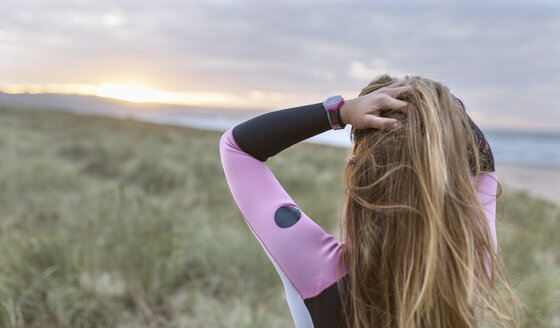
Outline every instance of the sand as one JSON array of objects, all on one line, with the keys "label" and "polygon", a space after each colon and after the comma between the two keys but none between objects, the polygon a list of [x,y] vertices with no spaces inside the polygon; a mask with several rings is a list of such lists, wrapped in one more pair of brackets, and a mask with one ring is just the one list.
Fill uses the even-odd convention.
[{"label": "sand", "polygon": [[527,191],[530,195],[550,201],[560,205],[560,169],[556,168],[543,168],[520,166],[501,164],[497,164],[497,171],[499,180],[506,189],[509,189],[521,191]]}]

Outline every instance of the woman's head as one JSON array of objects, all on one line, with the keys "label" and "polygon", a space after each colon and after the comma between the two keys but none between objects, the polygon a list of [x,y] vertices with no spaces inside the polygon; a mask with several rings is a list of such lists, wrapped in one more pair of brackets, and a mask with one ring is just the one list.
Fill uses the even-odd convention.
[{"label": "woman's head", "polygon": [[[380,144],[384,142],[396,143],[392,147],[409,147],[410,152],[405,154],[389,151],[387,160],[398,164],[402,163],[403,159],[412,157],[423,162],[414,164],[419,168],[421,163],[423,168],[452,164],[457,162],[463,167],[465,163],[464,159],[467,155],[472,175],[478,175],[480,170],[493,171],[493,162],[490,154],[485,151],[486,141],[480,131],[466,114],[461,101],[449,92],[448,88],[437,82],[419,77],[406,77],[405,79],[415,92],[402,98],[409,103],[408,116],[399,111],[387,111],[381,115],[397,119],[401,122],[401,129],[391,132],[374,129],[360,130],[353,129],[352,134],[355,142],[354,153],[370,149],[380,150],[367,142],[372,140]],[[384,75],[371,82],[361,91],[360,96],[394,83],[397,79]],[[442,172],[447,172],[441,167],[437,167]]]},{"label": "woman's head", "polygon": [[[443,84],[419,77],[405,77],[415,91],[403,98],[408,104],[408,114],[395,111],[381,112],[382,116],[400,120],[399,128],[389,131],[373,129],[352,130],[354,145],[345,173],[347,199],[345,216],[342,226],[344,239],[347,245],[343,259],[349,266],[348,304],[346,308],[351,326],[366,326],[375,324],[387,327],[474,327],[479,320],[475,307],[493,307],[489,299],[495,289],[493,282],[495,270],[500,273],[486,218],[476,192],[476,176],[494,167],[489,165],[491,156],[479,149],[481,138],[458,101]],[[396,82],[394,78],[384,75],[371,82],[359,95],[363,95]]]}]

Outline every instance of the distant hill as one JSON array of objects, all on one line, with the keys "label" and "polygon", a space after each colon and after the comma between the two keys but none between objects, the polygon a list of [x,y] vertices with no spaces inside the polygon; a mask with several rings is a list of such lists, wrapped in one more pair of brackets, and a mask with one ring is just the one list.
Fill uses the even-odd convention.
[{"label": "distant hill", "polygon": [[250,117],[265,111],[253,110],[242,110],[222,108],[197,107],[192,106],[150,103],[136,103],[94,96],[59,94],[9,94],[0,92],[0,105],[32,108],[41,109],[52,109],[72,112],[80,114],[110,116],[123,118],[134,113],[145,112],[149,113],[153,112],[171,114],[175,113],[178,114],[201,115],[205,116],[212,115],[221,115],[226,114],[233,117]]}]

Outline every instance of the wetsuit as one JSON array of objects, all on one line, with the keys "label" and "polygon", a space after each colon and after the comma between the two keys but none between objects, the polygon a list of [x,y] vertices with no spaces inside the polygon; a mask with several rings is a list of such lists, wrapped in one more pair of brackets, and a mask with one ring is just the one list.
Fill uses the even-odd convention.
[{"label": "wetsuit", "polygon": [[[322,104],[318,104],[282,110],[265,114],[245,122],[226,132],[220,141],[220,152],[223,166],[227,180],[235,201],[250,228],[259,241],[281,277],[285,290],[287,300],[296,327],[343,327],[342,308],[338,288],[337,270],[342,244],[327,233],[302,211],[286,192],[264,162],[270,157],[291,146],[308,138],[331,129],[328,119]],[[494,243],[496,246],[495,222],[495,194],[497,186],[495,172],[481,176],[477,190],[487,216]],[[345,279],[347,272],[346,268],[340,268],[338,279]],[[491,153],[485,139],[482,146],[487,157]],[[472,120],[471,125],[477,136],[484,138]],[[490,166],[484,168],[493,170],[493,158]]]}]

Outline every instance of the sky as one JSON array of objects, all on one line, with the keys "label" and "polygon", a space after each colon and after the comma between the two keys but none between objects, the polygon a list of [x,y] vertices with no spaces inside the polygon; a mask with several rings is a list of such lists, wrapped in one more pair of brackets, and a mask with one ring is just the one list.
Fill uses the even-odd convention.
[{"label": "sky", "polygon": [[0,15],[0,90],[11,93],[28,92],[34,93],[47,92],[90,94],[139,101],[156,101],[196,105],[270,110],[322,101],[329,96],[341,93],[345,98],[356,97],[361,88],[378,75],[386,73],[394,76],[419,75],[442,82],[466,104],[467,110],[479,125],[492,128],[513,128],[560,132],[560,0],[461,1],[322,1],[160,0],[3,0]]}]

